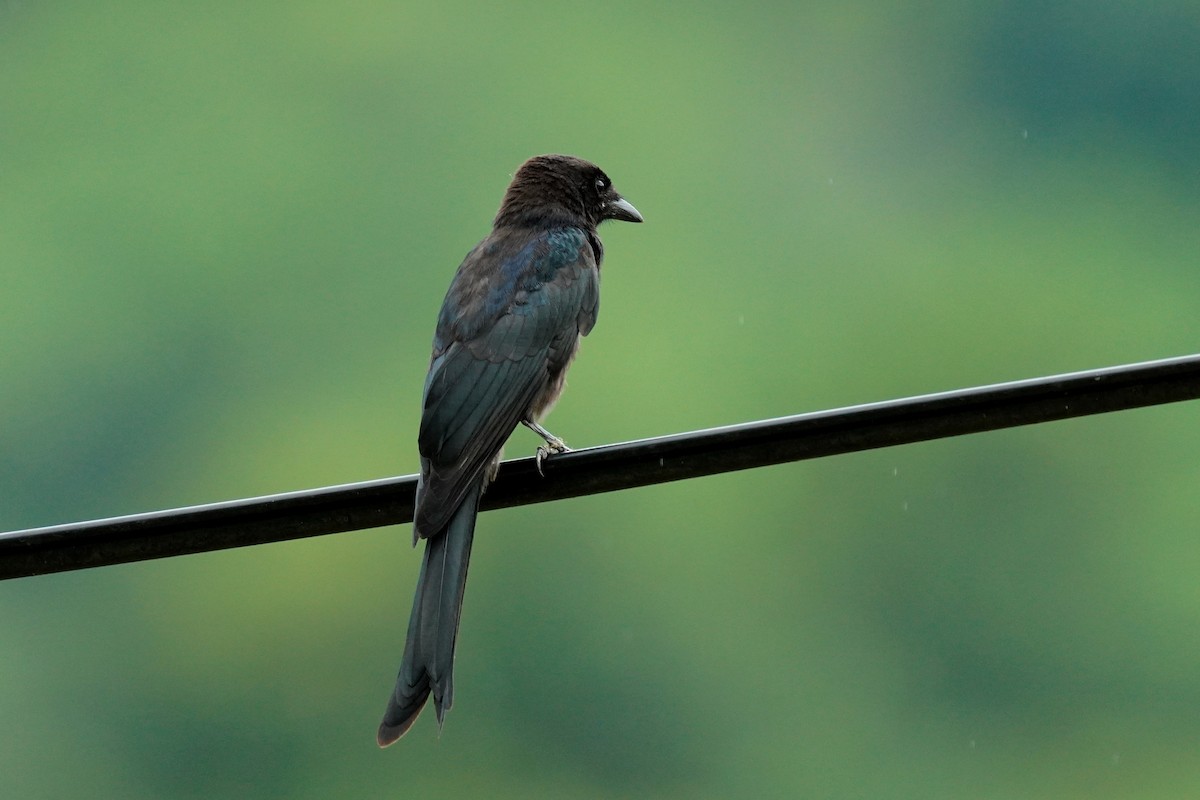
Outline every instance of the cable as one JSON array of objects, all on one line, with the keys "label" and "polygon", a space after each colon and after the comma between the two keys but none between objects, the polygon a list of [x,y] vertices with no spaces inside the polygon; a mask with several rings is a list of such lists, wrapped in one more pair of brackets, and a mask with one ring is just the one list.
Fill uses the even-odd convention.
[{"label": "cable", "polygon": [[[1200,354],[946,392],[759,421],[578,450],[554,456],[543,462],[545,477],[538,475],[532,457],[506,461],[481,503],[484,510],[549,501],[819,457],[1200,398]],[[404,476],[316,489],[4,533],[0,534],[0,580],[237,547],[411,522],[417,476]]]}]

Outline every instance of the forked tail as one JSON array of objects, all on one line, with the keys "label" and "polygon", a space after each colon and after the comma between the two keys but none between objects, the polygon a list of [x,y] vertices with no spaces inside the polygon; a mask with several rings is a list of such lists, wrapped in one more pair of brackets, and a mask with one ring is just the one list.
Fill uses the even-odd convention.
[{"label": "forked tail", "polygon": [[452,704],[453,696],[452,675],[455,646],[482,483],[468,492],[442,532],[428,538],[416,590],[403,657],[396,684],[377,734],[378,745],[385,747],[400,738],[413,724],[432,691],[439,727]]}]

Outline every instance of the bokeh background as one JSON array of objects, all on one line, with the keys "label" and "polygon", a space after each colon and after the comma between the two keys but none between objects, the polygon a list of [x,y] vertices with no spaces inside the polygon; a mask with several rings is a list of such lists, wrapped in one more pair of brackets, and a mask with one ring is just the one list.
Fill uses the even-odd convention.
[{"label": "bokeh background", "polygon": [[[645,226],[606,224],[603,310],[549,427],[580,446],[1196,351],[1200,286],[1200,7],[1194,2],[606,3],[8,3],[0,8],[0,523],[3,531],[415,472],[419,397],[436,310],[460,257],[484,234],[514,167],[531,154],[566,151],[598,161],[647,218]],[[458,654],[456,705],[440,735],[429,713],[397,747],[379,752],[372,738],[399,660],[418,560],[404,527],[0,583],[0,781],[8,798],[647,797],[1176,798],[1200,793],[1200,433],[1196,406],[1185,404],[865,453],[484,515],[480,523]],[[531,455],[536,439],[519,431],[507,453]]]}]

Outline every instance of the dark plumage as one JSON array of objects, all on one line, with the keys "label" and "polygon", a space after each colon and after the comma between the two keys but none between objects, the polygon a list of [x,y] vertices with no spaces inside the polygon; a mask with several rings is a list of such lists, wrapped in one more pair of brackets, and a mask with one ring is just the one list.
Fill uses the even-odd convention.
[{"label": "dark plumage", "polygon": [[642,215],[616,192],[607,176],[596,165],[570,156],[548,155],[531,158],[518,169],[504,197],[490,234],[467,255],[453,279],[438,318],[423,399],[423,412],[418,438],[421,466],[414,522],[414,540],[427,539],[400,671],[377,736],[380,746],[391,744],[410,728],[432,691],[439,725],[453,701],[452,672],[455,644],[479,499],[498,466],[503,444],[518,424],[526,424],[546,440],[537,457],[568,449],[537,423],[557,399],[580,338],[592,330],[599,306],[599,271],[604,251],[595,229],[607,218],[641,223]]}]

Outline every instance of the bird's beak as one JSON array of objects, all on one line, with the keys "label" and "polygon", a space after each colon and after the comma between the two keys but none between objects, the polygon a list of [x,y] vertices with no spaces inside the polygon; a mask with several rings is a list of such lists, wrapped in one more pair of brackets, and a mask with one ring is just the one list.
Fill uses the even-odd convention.
[{"label": "bird's beak", "polygon": [[626,200],[618,196],[615,200],[607,202],[605,208],[605,218],[636,223],[640,223],[644,221],[642,216],[634,206]]}]

